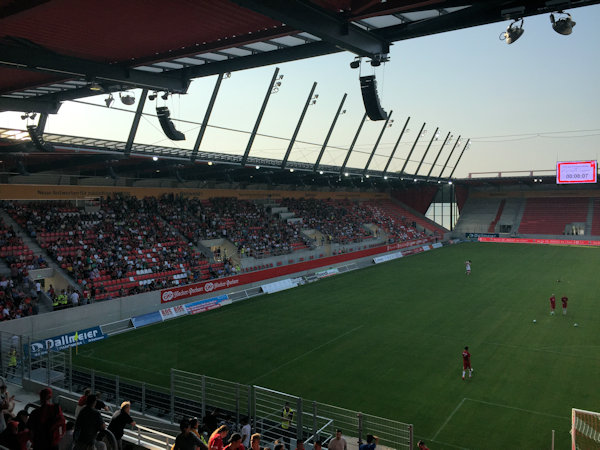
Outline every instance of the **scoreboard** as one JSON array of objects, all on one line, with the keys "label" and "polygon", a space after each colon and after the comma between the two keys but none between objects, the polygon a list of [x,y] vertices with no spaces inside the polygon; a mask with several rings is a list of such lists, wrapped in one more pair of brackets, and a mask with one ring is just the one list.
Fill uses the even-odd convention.
[{"label": "scoreboard", "polygon": [[591,161],[579,161],[557,162],[556,173],[556,180],[557,184],[597,183],[597,163],[596,159]]}]

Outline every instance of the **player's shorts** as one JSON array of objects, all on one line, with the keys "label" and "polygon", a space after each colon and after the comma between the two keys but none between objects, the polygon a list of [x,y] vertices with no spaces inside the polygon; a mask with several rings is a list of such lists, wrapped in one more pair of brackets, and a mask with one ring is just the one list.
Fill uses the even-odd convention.
[{"label": "player's shorts", "polygon": [[469,369],[471,369],[471,365],[470,362],[463,362],[463,368],[464,370]]}]

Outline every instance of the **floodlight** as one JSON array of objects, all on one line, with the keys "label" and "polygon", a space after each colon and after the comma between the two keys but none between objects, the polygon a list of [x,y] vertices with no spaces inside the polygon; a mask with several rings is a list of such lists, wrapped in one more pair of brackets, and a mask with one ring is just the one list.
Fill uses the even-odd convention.
[{"label": "floodlight", "polygon": [[157,156],[153,156],[152,158],[154,162],[158,161],[158,157]]},{"label": "floodlight", "polygon": [[573,21],[570,14],[559,11],[558,14],[566,14],[566,17],[563,17],[557,20],[555,20],[554,14],[550,14],[550,20],[552,24],[552,28],[558,33],[562,35],[570,35],[574,26],[577,24]]},{"label": "floodlight", "polygon": [[120,93],[119,92],[119,96],[122,103],[129,106],[134,104],[135,102],[135,98],[133,95],[129,94],[123,95]]},{"label": "floodlight", "polygon": [[169,95],[169,92],[164,92],[162,96],[160,97],[164,100],[167,100]]},{"label": "floodlight", "polygon": [[151,101],[155,100],[157,97],[157,93],[156,91],[154,92],[148,96],[148,99]]},{"label": "floodlight", "polygon": [[[524,31],[523,26],[523,18],[517,19],[512,22],[507,28],[505,32],[501,33],[499,39],[501,40],[505,40],[507,44],[512,44],[521,37]],[[520,22],[517,26],[517,23],[520,19]]]},{"label": "floodlight", "polygon": [[288,170],[292,173],[295,171],[293,170],[295,169],[291,168]]},{"label": "floodlight", "polygon": [[355,69],[359,68],[361,64],[361,59],[360,57],[356,57],[350,64],[350,68]]},{"label": "floodlight", "polygon": [[322,171],[319,171],[319,174],[322,175],[324,174],[324,171],[320,170]]},{"label": "floodlight", "polygon": [[112,94],[112,92],[105,100],[106,107],[109,108],[112,104],[114,102],[114,98]]}]

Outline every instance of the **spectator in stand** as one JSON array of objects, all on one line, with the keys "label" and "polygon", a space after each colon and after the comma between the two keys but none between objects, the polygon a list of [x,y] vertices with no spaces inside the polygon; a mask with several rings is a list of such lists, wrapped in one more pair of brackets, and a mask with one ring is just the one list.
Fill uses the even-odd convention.
[{"label": "spectator in stand", "polygon": [[121,404],[121,408],[114,413],[108,426],[108,429],[112,432],[116,439],[120,450],[123,448],[122,437],[126,426],[135,427],[136,423],[130,415],[130,402],[126,401]]},{"label": "spectator in stand", "polygon": [[225,445],[224,450],[244,450],[244,447],[242,443],[242,436],[238,433],[233,433],[230,439],[230,443],[226,446]]},{"label": "spectator in stand", "polygon": [[208,444],[205,435],[198,430],[199,424],[199,420],[195,417],[191,419],[190,420],[190,424],[192,433],[197,437],[200,442],[199,446],[200,450],[207,450],[208,448]]},{"label": "spectator in stand", "polygon": [[347,444],[345,440],[342,436],[342,432],[341,429],[337,429],[335,438],[334,438],[330,441],[328,446],[328,450],[347,450]]},{"label": "spectator in stand", "polygon": [[260,450],[260,445],[261,435],[258,433],[256,433],[252,435],[250,441],[250,446],[251,450]]},{"label": "spectator in stand", "polygon": [[98,433],[106,428],[100,413],[95,407],[96,403],[96,397],[93,393],[87,396],[86,405],[79,413],[76,420],[74,431],[75,441],[74,450],[88,450],[95,447],[96,450],[107,450],[104,443],[96,440]]},{"label": "spectator in stand", "polygon": [[106,404],[101,398],[102,397],[102,393],[100,392],[96,392],[96,404],[95,408],[100,411],[103,411],[110,412],[110,408]]},{"label": "spectator in stand", "polygon": [[189,420],[183,418],[180,423],[180,428],[181,432],[177,436],[174,444],[171,450],[195,450],[196,448],[197,437],[191,432],[191,426]]},{"label": "spectator in stand", "polygon": [[242,426],[241,429],[242,443],[244,447],[246,449],[250,447],[251,426],[250,425],[247,417],[242,417],[241,421],[240,421]]},{"label": "spectator in stand", "polygon": [[369,434],[367,436],[367,440],[366,444],[362,444],[359,446],[359,450],[375,450],[379,441],[379,437]]},{"label": "spectator in stand", "polygon": [[84,391],[82,396],[78,399],[78,403],[75,410],[75,417],[77,417],[79,413],[85,406],[87,401],[87,397],[91,394],[91,388],[86,388]]},{"label": "spectator in stand", "polygon": [[74,437],[73,439],[74,427],[75,423],[72,421],[68,421],[66,424],[66,432],[59,444],[58,450],[73,450]]},{"label": "spectator in stand", "polygon": [[27,424],[30,431],[32,445],[35,450],[57,450],[60,441],[65,431],[65,420],[60,405],[52,405],[52,390],[49,388],[45,388],[40,391],[40,400],[41,406],[33,410],[30,415]]},{"label": "spectator in stand", "polygon": [[209,439],[208,446],[209,450],[223,450],[224,444],[223,446],[223,441],[226,437],[229,431],[228,427],[225,425],[221,425],[212,433]]}]

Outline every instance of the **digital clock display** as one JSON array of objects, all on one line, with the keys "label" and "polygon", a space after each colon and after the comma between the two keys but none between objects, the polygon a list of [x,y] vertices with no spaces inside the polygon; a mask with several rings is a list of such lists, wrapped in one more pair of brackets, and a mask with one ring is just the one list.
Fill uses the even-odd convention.
[{"label": "digital clock display", "polygon": [[558,184],[590,183],[597,183],[597,161],[593,161],[585,161],[557,162],[556,179]]}]

